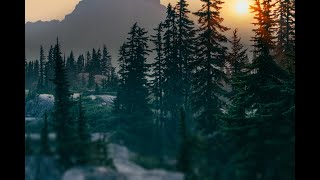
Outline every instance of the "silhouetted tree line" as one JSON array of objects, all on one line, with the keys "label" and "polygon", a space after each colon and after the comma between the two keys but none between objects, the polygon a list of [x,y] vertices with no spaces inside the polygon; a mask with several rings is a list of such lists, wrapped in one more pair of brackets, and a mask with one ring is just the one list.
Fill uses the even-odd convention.
[{"label": "silhouetted tree line", "polygon": [[[112,60],[106,46],[104,44],[102,52],[99,48],[97,51],[93,48],[91,53],[88,51],[85,56],[81,54],[76,58],[71,50],[70,55],[63,59],[63,64],[66,68],[68,81],[70,82],[70,87],[72,91],[81,91],[90,90],[94,89],[96,84],[104,91],[115,91],[117,87],[117,79],[118,79],[116,71],[111,62]],[[54,48],[51,46],[47,57],[45,57],[43,48],[41,45],[40,50],[40,59],[33,61],[25,62],[25,87],[30,90],[35,91],[39,93],[52,93],[54,88],[53,77],[54,79],[54,68],[55,64],[53,54]],[[100,75],[101,77],[98,83],[98,78],[96,78],[96,75]]]},{"label": "silhouetted tree line", "polygon": [[[249,59],[236,29],[234,31],[230,40],[223,33],[231,29],[222,25],[223,19],[220,14],[223,0],[201,0],[202,8],[193,14],[197,16],[199,27],[195,28],[193,23],[189,18],[189,13],[187,0],[180,0],[175,6],[167,5],[167,17],[155,29],[154,35],[147,37],[147,31],[136,23],[131,27],[127,39],[119,49],[119,69],[117,77],[111,65],[111,59],[104,46],[103,52],[93,49],[92,53],[88,52],[85,58],[82,54],[75,63],[72,52],[64,63],[57,50],[50,50],[53,55],[55,63],[55,97],[61,95],[61,101],[56,101],[54,117],[61,126],[58,130],[61,137],[60,155],[67,161],[74,153],[68,151],[65,143],[73,138],[73,130],[64,128],[71,128],[75,125],[63,126],[70,122],[67,117],[69,104],[68,99],[69,86],[75,88],[82,79],[75,80],[78,73],[89,72],[88,88],[96,87],[92,76],[99,74],[106,75],[106,86],[113,82],[117,93],[113,110],[115,117],[114,126],[119,127],[119,137],[123,139],[128,146],[146,155],[153,154],[163,161],[166,156],[177,157],[177,169],[186,174],[186,179],[257,180],[294,180],[295,112],[295,29],[295,6],[293,0],[278,0],[275,4],[270,0],[255,0],[251,8],[254,15],[253,58]],[[45,63],[40,52],[40,61],[26,63],[27,87],[32,87],[34,83],[47,82],[46,78],[50,72],[50,60]],[[152,50],[156,56],[153,63],[149,64],[145,61]],[[65,78],[59,79],[59,67],[66,69]],[[147,45],[150,40],[155,45],[153,50]],[[232,44],[230,49],[226,48],[226,43]],[[50,86],[37,85],[45,88]],[[59,60],[60,66],[57,62],[57,56]]]}]

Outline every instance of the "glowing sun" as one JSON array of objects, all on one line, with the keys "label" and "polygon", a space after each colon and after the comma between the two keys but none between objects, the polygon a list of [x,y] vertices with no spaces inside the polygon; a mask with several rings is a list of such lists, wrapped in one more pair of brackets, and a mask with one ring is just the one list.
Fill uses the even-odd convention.
[{"label": "glowing sun", "polygon": [[236,9],[237,13],[242,14],[248,14],[249,12],[249,4],[247,0],[238,0],[236,3]]}]

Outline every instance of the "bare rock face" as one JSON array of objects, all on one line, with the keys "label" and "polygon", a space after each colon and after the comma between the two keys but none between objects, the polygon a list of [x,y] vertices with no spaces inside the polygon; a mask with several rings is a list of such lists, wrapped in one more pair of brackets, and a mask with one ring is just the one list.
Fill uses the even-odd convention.
[{"label": "bare rock face", "polygon": [[62,180],[127,180],[127,179],[124,175],[119,173],[114,170],[102,167],[75,167],[65,172],[62,178]]},{"label": "bare rock face", "polygon": [[130,157],[135,154],[131,152],[125,147],[120,145],[110,144],[108,150],[109,148],[109,156],[113,159],[113,163],[115,167],[115,170],[108,168],[104,167],[90,166],[79,166],[73,167],[63,173],[60,172],[58,164],[53,157],[39,156],[25,156],[25,180],[36,180],[34,179],[43,180],[183,180],[185,176],[181,173],[177,172],[172,172],[161,169],[157,169],[147,170],[131,161]]},{"label": "bare rock face", "polygon": [[115,165],[115,170],[103,167],[76,167],[69,170],[64,173],[62,180],[183,180],[185,176],[181,173],[177,172],[172,172],[161,169],[156,169],[148,170],[131,161],[130,158],[135,155],[124,146],[115,144],[109,144],[108,148],[110,157],[113,161],[114,167]]},{"label": "bare rock face", "polygon": [[156,169],[148,170],[138,165],[131,161],[130,162],[130,157],[134,155],[135,154],[131,152],[125,147],[120,145],[114,144],[110,144],[109,147],[109,154],[112,159],[113,159],[113,163],[116,168],[116,170],[120,173],[124,174],[128,179],[129,180],[183,180],[185,176],[181,173],[177,172],[172,172],[161,169]]},{"label": "bare rock face", "polygon": [[69,53],[72,49],[76,56],[87,51],[92,51],[92,48],[101,48],[105,43],[113,58],[114,64],[115,64],[120,46],[127,38],[127,34],[134,23],[137,22],[139,26],[146,28],[150,33],[154,33],[153,29],[165,18],[166,10],[165,6],[161,5],[159,0],[81,0],[77,5],[72,13],[68,14],[61,22],[56,20],[44,22],[40,21],[32,23],[28,21],[25,25],[25,50],[27,60],[33,60],[39,58],[39,49],[42,44],[47,53],[51,45],[55,45],[57,35],[61,44],[62,51]]},{"label": "bare rock face", "polygon": [[43,117],[43,114],[47,111],[51,110],[53,108],[54,104],[54,96],[50,94],[40,94],[40,95],[26,102],[25,107],[25,113],[27,117]]}]

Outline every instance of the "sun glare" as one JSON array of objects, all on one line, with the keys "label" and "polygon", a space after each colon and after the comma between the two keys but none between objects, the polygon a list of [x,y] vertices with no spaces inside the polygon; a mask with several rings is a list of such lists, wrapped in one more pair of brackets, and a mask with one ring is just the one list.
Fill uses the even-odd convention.
[{"label": "sun glare", "polygon": [[242,14],[248,14],[249,12],[249,4],[247,0],[238,0],[236,3],[236,9],[237,13]]}]

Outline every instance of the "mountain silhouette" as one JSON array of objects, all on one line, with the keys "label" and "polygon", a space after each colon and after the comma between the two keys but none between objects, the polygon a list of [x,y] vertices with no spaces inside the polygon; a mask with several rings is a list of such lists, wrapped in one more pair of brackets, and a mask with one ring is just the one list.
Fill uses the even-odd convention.
[{"label": "mountain silhouette", "polygon": [[138,21],[138,25],[145,28],[150,34],[154,34],[153,28],[155,28],[165,17],[166,7],[160,4],[160,0],[81,0],[76,6],[73,12],[65,16],[65,18],[61,21],[55,20],[49,21],[27,22],[25,25],[25,48],[26,58],[29,60],[39,59],[40,44],[46,49],[46,55],[50,45],[54,45],[58,36],[62,49],[68,56],[71,50],[77,55],[84,53],[88,50],[92,52],[92,48],[101,48],[105,43],[113,58],[113,65],[118,57],[118,50],[120,46],[126,39],[131,26]]}]

